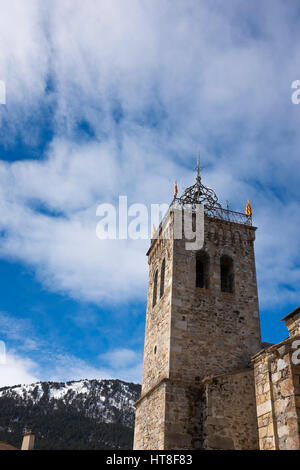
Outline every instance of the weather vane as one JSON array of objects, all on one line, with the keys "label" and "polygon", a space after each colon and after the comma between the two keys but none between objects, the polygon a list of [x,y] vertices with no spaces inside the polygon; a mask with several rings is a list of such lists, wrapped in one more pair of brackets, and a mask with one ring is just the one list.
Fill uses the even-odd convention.
[{"label": "weather vane", "polygon": [[199,150],[198,154],[196,170],[197,172],[196,179],[197,183],[201,184],[201,180],[200,171],[205,168],[204,166],[200,166],[200,152]]}]

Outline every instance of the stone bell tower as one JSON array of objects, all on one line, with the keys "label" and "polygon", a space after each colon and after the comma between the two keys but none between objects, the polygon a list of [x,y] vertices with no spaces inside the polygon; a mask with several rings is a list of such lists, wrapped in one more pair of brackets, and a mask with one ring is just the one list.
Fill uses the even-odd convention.
[{"label": "stone bell tower", "polygon": [[[196,183],[185,190],[181,198],[176,195],[164,220],[152,240],[148,251],[149,277],[144,354],[142,394],[136,405],[136,415],[134,449],[252,449],[258,447],[257,427],[253,371],[249,365],[252,356],[261,349],[259,314],[254,249],[255,229],[252,225],[252,216],[222,208],[214,191],[202,184],[198,164]],[[174,237],[175,211],[184,209],[187,205],[193,210],[197,204],[204,205],[204,245],[200,251],[187,250],[184,234],[181,239]]]}]

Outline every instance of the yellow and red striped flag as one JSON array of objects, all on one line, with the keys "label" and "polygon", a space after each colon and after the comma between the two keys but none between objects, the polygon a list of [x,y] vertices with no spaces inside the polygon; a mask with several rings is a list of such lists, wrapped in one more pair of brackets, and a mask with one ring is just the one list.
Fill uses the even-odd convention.
[{"label": "yellow and red striped flag", "polygon": [[174,197],[176,197],[178,193],[177,181],[175,181],[174,190]]},{"label": "yellow and red striped flag", "polygon": [[249,201],[248,200],[246,207],[246,212],[245,210],[246,215],[252,215],[252,209]]}]

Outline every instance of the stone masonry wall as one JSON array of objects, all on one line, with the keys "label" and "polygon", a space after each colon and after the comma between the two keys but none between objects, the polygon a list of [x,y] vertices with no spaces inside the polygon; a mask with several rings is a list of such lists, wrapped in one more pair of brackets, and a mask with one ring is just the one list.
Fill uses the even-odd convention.
[{"label": "stone masonry wall", "polygon": [[[172,281],[173,259],[173,240],[162,239],[161,236],[155,240],[148,258],[149,266],[149,277],[145,334],[144,353],[143,372],[142,395],[148,391],[161,380],[169,376],[170,335],[171,311],[171,297]],[[163,295],[160,299],[161,266],[164,258],[165,260],[165,286]],[[157,302],[155,306],[152,305],[153,299],[154,278],[156,270],[158,272],[157,295]]]},{"label": "stone masonry wall", "polygon": [[[205,289],[195,287],[196,267],[196,251],[185,250],[185,240],[162,239],[161,233],[152,243],[148,253],[149,271],[149,279],[144,356],[142,396],[137,405],[135,439],[135,448],[190,449],[199,447],[203,425],[202,417],[206,411],[200,407],[204,397],[195,391],[205,377],[218,375],[244,368],[252,356],[260,350],[260,331],[254,253],[255,228],[205,217],[205,242],[204,249],[209,257],[209,287]],[[234,293],[221,292],[220,271],[220,259],[222,255],[230,255],[234,263]],[[164,257],[166,260],[165,293],[152,308],[154,272],[158,269],[158,293],[160,281],[160,268]],[[163,416],[156,397],[157,385],[161,382],[165,384],[165,411]],[[172,235],[173,225],[172,213],[166,228]],[[164,438],[160,438],[158,443],[157,426],[164,431]],[[165,425],[161,428],[161,420]]]},{"label": "stone masonry wall", "polygon": [[290,314],[284,319],[287,327],[289,331],[289,335],[290,337],[300,335],[300,307],[298,307],[295,311]]},{"label": "stone masonry wall", "polygon": [[209,450],[216,449],[259,449],[256,410],[253,368],[206,379],[197,385],[188,383],[168,381],[166,400],[166,426],[165,449],[178,449],[182,450],[199,449],[205,449]]},{"label": "stone masonry wall", "polygon": [[[169,378],[170,338],[171,310],[171,297],[173,262],[173,238],[164,238],[171,228],[167,222],[163,233],[156,234],[157,238],[152,241],[151,247],[148,253],[149,273],[145,334],[142,389],[141,397],[136,404],[136,412],[134,446],[135,450],[158,449],[163,449],[165,437],[165,392],[166,384],[165,379]],[[165,258],[165,272],[164,293],[160,298],[161,267]],[[154,275],[158,270],[157,297],[156,304],[153,308]]]},{"label": "stone masonry wall", "polygon": [[265,450],[300,450],[300,372],[299,357],[295,356],[295,341],[300,340],[300,338],[295,336],[267,349],[259,354],[253,360],[254,366],[258,423],[260,449]]},{"label": "stone masonry wall", "polygon": [[204,382],[205,394],[206,399],[207,415],[204,421],[203,444],[203,449],[223,449],[250,450],[259,449],[255,396],[254,377],[253,369],[246,369],[246,370],[217,377],[211,378]]},{"label": "stone masonry wall", "polygon": [[166,384],[163,380],[151,393],[145,395],[137,404],[135,423],[134,446],[134,450],[158,450],[164,448],[165,434],[165,400]]},{"label": "stone masonry wall", "polygon": [[201,395],[199,391],[199,387],[195,387],[189,383],[185,383],[181,381],[177,381],[169,380],[167,388],[166,401],[165,436],[165,445],[164,449],[169,450],[175,449],[178,450],[187,450],[201,448],[199,441],[201,441],[202,418]]},{"label": "stone masonry wall", "polygon": [[[248,226],[212,219],[205,217],[205,240],[204,249],[210,258],[209,277],[209,289],[195,288],[196,268],[196,251],[185,250],[185,240],[174,240],[173,259],[174,259],[172,292],[170,377],[173,379],[194,382],[207,376],[220,374],[244,368],[254,354],[260,350],[260,326],[254,251],[255,229]],[[229,255],[234,261],[234,293],[221,292],[220,259],[222,255]]]},{"label": "stone masonry wall", "polygon": [[[185,250],[185,240],[174,240],[173,256],[174,260],[171,308],[170,379],[174,384],[189,384],[188,388],[178,385],[174,386],[178,391],[173,393],[174,401],[167,402],[166,415],[166,443],[169,449],[175,448],[176,443],[183,443],[179,448],[192,449],[198,441],[197,434],[200,423],[195,424],[195,416],[186,410],[190,409],[189,398],[184,399],[185,391],[200,383],[205,377],[229,373],[245,368],[252,356],[260,350],[260,328],[254,250],[253,246],[255,229],[247,226],[206,218],[205,223],[205,242],[204,249],[209,256],[209,289],[195,288],[196,264],[196,252]],[[232,257],[234,264],[234,293],[221,292],[220,271],[220,257],[225,254]],[[247,448],[253,444],[253,438],[250,436]],[[173,439],[168,439],[169,432],[173,434]],[[197,429],[194,436],[190,430]],[[172,432],[176,427],[176,436]]]}]

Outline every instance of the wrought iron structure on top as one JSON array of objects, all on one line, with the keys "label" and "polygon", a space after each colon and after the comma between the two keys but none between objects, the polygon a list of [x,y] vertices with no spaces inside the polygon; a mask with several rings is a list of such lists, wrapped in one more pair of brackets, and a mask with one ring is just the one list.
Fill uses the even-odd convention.
[{"label": "wrought iron structure on top", "polygon": [[222,208],[221,204],[218,202],[218,198],[215,192],[210,188],[203,185],[201,181],[199,159],[198,157],[197,168],[196,183],[185,190],[180,198],[175,195],[170,207],[182,207],[186,205],[190,205],[192,209],[196,207],[196,204],[203,204],[205,213],[209,217],[247,225],[252,225],[252,216]]}]

